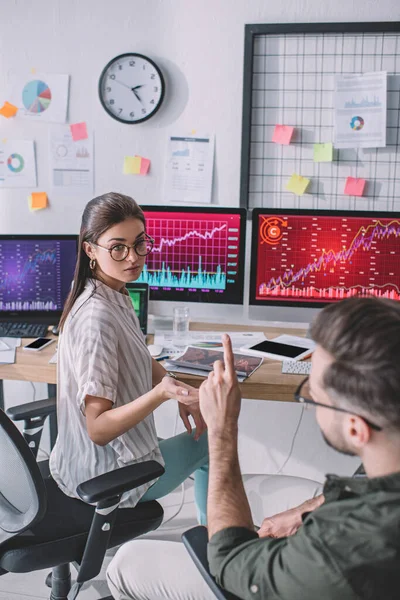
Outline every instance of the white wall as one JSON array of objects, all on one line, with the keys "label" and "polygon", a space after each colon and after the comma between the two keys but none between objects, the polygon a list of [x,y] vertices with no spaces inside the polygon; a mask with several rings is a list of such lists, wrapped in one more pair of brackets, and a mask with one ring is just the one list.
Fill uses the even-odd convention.
[{"label": "white wall", "polygon": [[[400,0],[280,0],[73,0],[2,0],[0,18],[0,102],[6,99],[7,80],[12,73],[32,69],[57,73],[67,73],[71,75],[69,114],[69,122],[87,121],[93,128],[95,135],[95,195],[112,190],[132,195],[140,204],[161,203],[164,159],[168,131],[216,132],[214,203],[227,206],[238,206],[239,200],[244,23],[400,20]],[[99,103],[97,92],[98,78],[105,64],[114,56],[129,51],[145,53],[159,63],[167,79],[167,96],[163,107],[155,117],[140,125],[123,125],[108,117]],[[78,231],[81,212],[89,197],[78,197],[71,199],[50,195],[50,209],[31,214],[27,206],[27,190],[0,190],[0,233],[74,233]],[[39,191],[49,191],[48,138],[49,125],[0,118],[0,138],[33,139],[36,144]],[[123,156],[138,153],[152,160],[150,175],[142,178],[122,175]],[[9,383],[5,390],[13,404],[31,399],[31,387]],[[300,314],[287,309],[266,312],[262,319],[309,321],[309,313]],[[244,320],[241,306],[229,311],[229,320]],[[152,309],[166,313],[171,311],[170,303],[160,303]],[[193,316],[205,314],[204,307],[192,305]],[[221,321],[225,311],[220,307],[213,315]],[[245,319],[249,316],[245,307]]]}]

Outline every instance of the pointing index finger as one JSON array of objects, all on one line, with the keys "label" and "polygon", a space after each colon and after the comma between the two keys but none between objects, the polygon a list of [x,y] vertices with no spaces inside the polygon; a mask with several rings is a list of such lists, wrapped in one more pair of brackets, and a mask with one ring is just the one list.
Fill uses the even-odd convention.
[{"label": "pointing index finger", "polygon": [[226,334],[222,335],[222,339],[224,350],[224,356],[225,370],[228,375],[233,380],[235,377],[234,358],[232,349],[232,345],[230,337]]}]

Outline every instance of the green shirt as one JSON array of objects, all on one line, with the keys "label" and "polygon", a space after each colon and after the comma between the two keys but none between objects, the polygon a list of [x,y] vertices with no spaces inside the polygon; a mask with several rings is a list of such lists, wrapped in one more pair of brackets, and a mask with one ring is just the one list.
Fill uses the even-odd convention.
[{"label": "green shirt", "polygon": [[328,474],[324,489],[325,503],[314,511],[303,516],[303,524],[293,536],[279,539],[259,538],[256,533],[245,528],[228,528],[220,531],[213,536],[208,547],[208,557],[211,571],[219,584],[242,599],[299,600],[400,600],[400,472],[388,476],[369,479],[365,477],[343,478]]}]

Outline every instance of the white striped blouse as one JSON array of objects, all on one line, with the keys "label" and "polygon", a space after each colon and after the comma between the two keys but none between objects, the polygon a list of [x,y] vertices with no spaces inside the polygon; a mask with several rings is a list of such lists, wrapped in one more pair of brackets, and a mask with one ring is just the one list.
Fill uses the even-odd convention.
[{"label": "white striped blouse", "polygon": [[[131,402],[152,389],[152,361],[129,296],[116,291],[98,281],[90,279],[68,315],[58,345],[58,377],[57,400],[58,437],[50,458],[50,470],[54,479],[65,494],[78,498],[76,488],[83,481],[126,465],[153,459],[164,465],[157,438],[153,414],[151,414],[127,432],[104,446],[100,446],[91,441],[87,431],[85,415],[85,397],[89,395],[108,399],[117,407]],[[127,493],[122,498],[121,507],[134,507],[154,481]]]}]

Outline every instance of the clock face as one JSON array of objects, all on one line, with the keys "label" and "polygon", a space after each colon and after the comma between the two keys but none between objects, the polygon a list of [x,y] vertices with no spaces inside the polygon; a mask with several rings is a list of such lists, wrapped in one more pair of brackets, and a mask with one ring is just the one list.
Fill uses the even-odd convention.
[{"label": "clock face", "polygon": [[145,121],[155,114],[160,107],[164,97],[165,85],[161,71],[153,61],[142,55],[134,53],[127,53],[119,56],[111,60],[104,69],[99,79],[99,96],[103,107],[110,116],[123,123],[133,124]]}]

